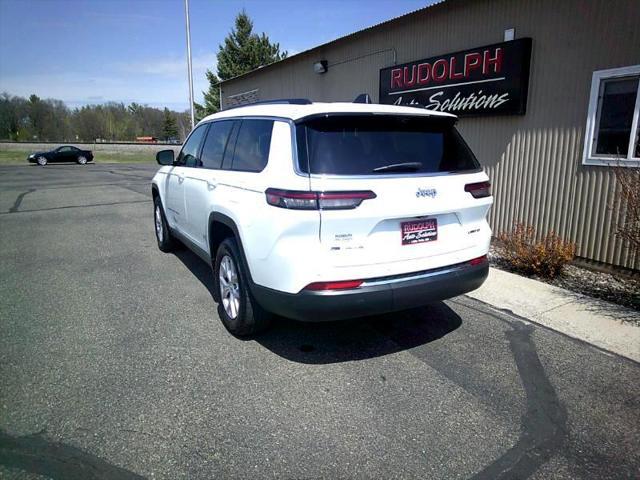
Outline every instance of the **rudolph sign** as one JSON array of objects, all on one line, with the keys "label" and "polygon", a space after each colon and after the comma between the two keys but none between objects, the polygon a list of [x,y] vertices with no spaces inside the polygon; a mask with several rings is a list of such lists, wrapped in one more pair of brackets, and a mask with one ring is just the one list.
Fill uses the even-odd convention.
[{"label": "rudolph sign", "polygon": [[425,59],[387,68],[380,70],[380,81],[379,102],[385,104],[408,105],[453,113],[459,116],[512,114],[525,114],[526,107],[531,49],[531,38],[523,38],[516,40]]}]

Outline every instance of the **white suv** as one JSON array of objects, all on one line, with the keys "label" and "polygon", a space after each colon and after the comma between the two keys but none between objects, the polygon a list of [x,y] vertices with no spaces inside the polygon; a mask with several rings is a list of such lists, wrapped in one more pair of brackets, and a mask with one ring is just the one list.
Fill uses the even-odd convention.
[{"label": "white suv", "polygon": [[171,251],[178,239],[212,266],[219,314],[227,329],[237,335],[249,335],[267,327],[272,313],[299,320],[316,321],[343,319],[411,308],[466,293],[481,286],[488,273],[487,255],[491,233],[486,218],[492,202],[488,178],[454,127],[455,116],[415,108],[357,103],[314,103],[304,100],[287,100],[235,108],[206,117],[192,131],[175,161],[172,149],[159,152],[156,159],[162,165],[152,181],[157,241],[161,251]]}]

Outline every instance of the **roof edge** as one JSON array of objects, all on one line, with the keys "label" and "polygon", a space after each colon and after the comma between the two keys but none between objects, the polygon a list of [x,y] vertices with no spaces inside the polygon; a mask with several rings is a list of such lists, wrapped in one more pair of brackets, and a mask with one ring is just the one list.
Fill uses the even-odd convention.
[{"label": "roof edge", "polygon": [[308,54],[314,51],[333,44],[350,38],[360,34],[366,31],[381,27],[401,20],[408,16],[427,10],[452,0],[435,0],[433,3],[381,22],[361,29],[337,38],[330,41],[310,48],[296,54],[266,65],[260,66],[252,70],[228,79],[219,81],[217,85],[221,86],[227,83],[250,75],[256,72],[264,70],[283,63],[302,55]]}]

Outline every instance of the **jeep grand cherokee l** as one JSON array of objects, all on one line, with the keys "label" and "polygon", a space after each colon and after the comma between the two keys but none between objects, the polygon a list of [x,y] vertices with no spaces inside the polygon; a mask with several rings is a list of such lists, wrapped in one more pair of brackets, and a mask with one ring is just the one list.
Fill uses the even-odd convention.
[{"label": "jeep grand cherokee l", "polygon": [[205,118],[194,128],[176,159],[171,149],[157,153],[157,161],[162,165],[152,181],[156,238],[161,251],[171,251],[178,239],[212,266],[220,319],[236,335],[250,335],[266,327],[272,314],[308,321],[344,319],[405,309],[467,293],[483,284],[488,272],[487,254],[491,233],[486,218],[492,202],[488,178],[455,127],[456,116],[409,107],[352,103],[317,103],[296,101],[258,104],[223,111]]}]

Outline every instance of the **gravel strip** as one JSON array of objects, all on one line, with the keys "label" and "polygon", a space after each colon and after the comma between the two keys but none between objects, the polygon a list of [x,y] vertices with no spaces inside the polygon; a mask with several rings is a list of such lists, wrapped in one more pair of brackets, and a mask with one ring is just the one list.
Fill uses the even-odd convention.
[{"label": "gravel strip", "polygon": [[[611,302],[640,311],[640,278],[634,278],[624,275],[618,275],[590,270],[574,265],[568,265],[563,270],[562,274],[554,279],[549,279],[538,277],[533,278],[568,290]],[[498,250],[492,246],[489,255],[490,265],[503,270],[519,274],[521,273],[514,270],[500,255]]]}]

